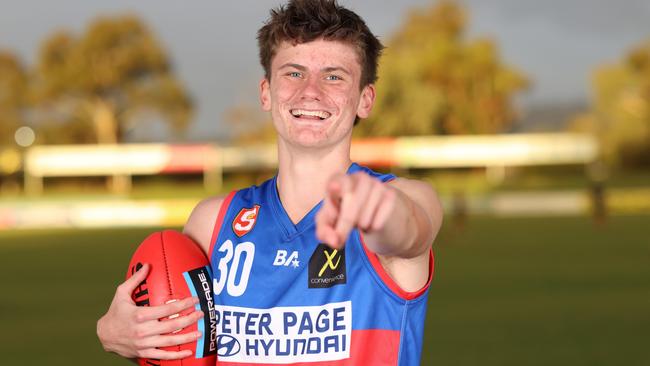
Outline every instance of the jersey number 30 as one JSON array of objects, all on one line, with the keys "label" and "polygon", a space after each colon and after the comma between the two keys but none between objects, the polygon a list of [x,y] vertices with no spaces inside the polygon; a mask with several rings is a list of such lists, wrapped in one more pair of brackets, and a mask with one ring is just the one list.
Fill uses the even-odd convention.
[{"label": "jersey number 30", "polygon": [[[219,273],[214,274],[213,286],[215,294],[219,296],[225,287],[229,295],[234,297],[241,296],[245,291],[247,287],[254,256],[255,248],[253,242],[243,242],[234,247],[232,240],[227,240],[219,247],[218,251],[224,254],[219,260],[217,269]],[[242,254],[244,254],[243,264],[240,266],[242,259]],[[241,274],[237,273],[241,270]],[[240,281],[236,282],[237,278]]]}]

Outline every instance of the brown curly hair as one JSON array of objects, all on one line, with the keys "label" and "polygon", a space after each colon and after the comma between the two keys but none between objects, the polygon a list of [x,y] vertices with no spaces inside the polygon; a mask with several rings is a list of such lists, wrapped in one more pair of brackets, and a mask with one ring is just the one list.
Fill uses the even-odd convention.
[{"label": "brown curly hair", "polygon": [[352,11],[339,5],[336,0],[290,0],[286,5],[271,10],[269,19],[258,32],[259,57],[265,73],[265,77],[270,81],[272,59],[275,55],[277,47],[284,41],[290,42],[294,45],[321,39],[344,42],[353,45],[357,50],[362,70],[360,84],[360,88],[376,82],[377,78],[377,65],[383,46],[376,36],[372,34],[362,18]]}]

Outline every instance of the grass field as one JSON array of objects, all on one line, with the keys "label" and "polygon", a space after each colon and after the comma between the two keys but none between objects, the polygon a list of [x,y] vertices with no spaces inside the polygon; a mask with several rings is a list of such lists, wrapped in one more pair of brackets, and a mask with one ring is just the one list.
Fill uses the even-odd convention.
[{"label": "grass field", "polygon": [[[436,275],[430,293],[422,365],[572,365],[650,365],[650,216],[613,217],[606,226],[597,228],[586,218],[497,219],[472,217],[462,232],[446,225],[436,244]],[[125,230],[0,232],[0,322],[0,352],[2,365],[126,365],[130,363],[103,352],[95,336],[95,321],[107,308],[115,287],[123,278],[130,255],[139,241],[156,228]]]}]

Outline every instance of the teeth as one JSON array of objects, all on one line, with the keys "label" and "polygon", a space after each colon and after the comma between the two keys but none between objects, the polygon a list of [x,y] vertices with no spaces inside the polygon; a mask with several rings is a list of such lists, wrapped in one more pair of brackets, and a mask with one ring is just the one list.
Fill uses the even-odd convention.
[{"label": "teeth", "polygon": [[292,111],[291,109],[291,114],[295,117],[299,117],[303,115],[306,116],[318,117],[322,119],[328,118],[331,114],[329,112],[323,111],[313,111],[298,109],[293,109]]}]

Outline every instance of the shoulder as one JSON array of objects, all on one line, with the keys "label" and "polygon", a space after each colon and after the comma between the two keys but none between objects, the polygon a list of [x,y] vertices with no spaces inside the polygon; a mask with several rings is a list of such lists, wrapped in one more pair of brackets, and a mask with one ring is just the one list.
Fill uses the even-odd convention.
[{"label": "shoulder", "polygon": [[212,234],[218,215],[225,198],[223,197],[210,197],[201,201],[195,206],[186,223],[183,230],[184,234],[190,236],[196,243],[197,242],[207,255],[209,252]]}]

